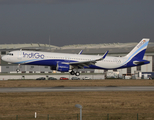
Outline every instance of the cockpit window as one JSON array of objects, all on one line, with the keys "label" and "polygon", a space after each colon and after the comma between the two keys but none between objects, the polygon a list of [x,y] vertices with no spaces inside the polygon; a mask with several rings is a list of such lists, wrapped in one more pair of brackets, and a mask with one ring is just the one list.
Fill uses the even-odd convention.
[{"label": "cockpit window", "polygon": [[13,53],[7,53],[7,55],[9,55],[13,56]]}]

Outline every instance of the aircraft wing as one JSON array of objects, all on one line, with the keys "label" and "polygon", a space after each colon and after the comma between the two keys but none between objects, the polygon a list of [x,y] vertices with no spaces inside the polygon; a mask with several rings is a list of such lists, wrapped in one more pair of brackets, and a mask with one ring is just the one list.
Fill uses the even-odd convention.
[{"label": "aircraft wing", "polygon": [[74,62],[68,63],[71,65],[75,67],[81,68],[85,67],[89,67],[89,65],[95,65],[96,62],[101,60],[105,59],[105,58],[109,51],[106,51],[105,53],[101,58],[93,60],[80,62]]}]

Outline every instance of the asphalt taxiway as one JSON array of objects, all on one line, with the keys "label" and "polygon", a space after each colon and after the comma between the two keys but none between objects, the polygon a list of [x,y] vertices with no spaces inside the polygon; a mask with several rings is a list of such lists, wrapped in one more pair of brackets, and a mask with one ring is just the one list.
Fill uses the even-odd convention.
[{"label": "asphalt taxiway", "polygon": [[70,92],[85,91],[154,91],[154,86],[139,86],[131,87],[133,86],[121,87],[115,86],[99,87],[68,87],[58,86],[56,87],[31,87],[15,88],[0,88],[0,93],[11,92]]}]

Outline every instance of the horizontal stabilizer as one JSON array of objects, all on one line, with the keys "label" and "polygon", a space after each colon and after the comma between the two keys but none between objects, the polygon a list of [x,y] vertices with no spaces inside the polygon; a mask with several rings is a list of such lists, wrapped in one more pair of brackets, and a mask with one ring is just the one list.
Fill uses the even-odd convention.
[{"label": "horizontal stabilizer", "polygon": [[150,61],[144,60],[140,60],[138,61],[134,61],[133,64],[138,65],[146,64],[150,63]]}]

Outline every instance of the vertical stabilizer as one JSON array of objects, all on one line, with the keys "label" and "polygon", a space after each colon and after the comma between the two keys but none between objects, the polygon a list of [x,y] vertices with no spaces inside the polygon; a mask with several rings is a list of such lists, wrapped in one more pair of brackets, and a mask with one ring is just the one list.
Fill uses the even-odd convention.
[{"label": "vertical stabilizer", "polygon": [[134,48],[132,51],[125,56],[126,57],[130,60],[130,59],[134,58],[140,60],[144,59],[143,58],[147,47],[150,39],[148,38],[143,38]]}]

